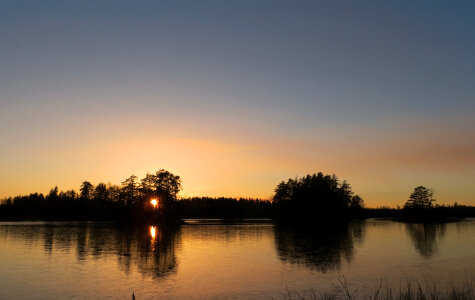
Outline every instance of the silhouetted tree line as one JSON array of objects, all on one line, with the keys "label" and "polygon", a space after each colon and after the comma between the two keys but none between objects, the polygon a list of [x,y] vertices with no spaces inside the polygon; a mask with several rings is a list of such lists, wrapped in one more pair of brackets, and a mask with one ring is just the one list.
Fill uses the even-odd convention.
[{"label": "silhouetted tree line", "polygon": [[[59,191],[57,187],[51,189],[47,195],[36,193],[25,196],[18,196],[5,199],[0,207],[0,217],[4,219],[35,219],[58,220],[111,220],[134,221],[169,221],[177,218],[174,208],[178,193],[181,189],[181,178],[163,169],[153,174],[147,173],[145,177],[139,181],[137,176],[132,175],[122,182],[120,186],[110,184],[100,183],[95,186],[90,181],[85,181],[80,185],[79,193],[73,190]],[[158,206],[154,207],[149,203],[152,198],[157,199]]]},{"label": "silhouetted tree line", "polygon": [[218,197],[220,198],[202,197],[194,197],[192,198],[182,199],[176,203],[177,205],[177,210],[182,218],[220,218],[231,219],[254,218],[269,218],[273,217],[273,207],[272,202],[265,200],[258,199],[232,198]]},{"label": "silhouetted tree line", "polygon": [[443,205],[435,204],[428,208],[392,208],[388,207],[366,208],[363,211],[363,217],[368,218],[372,217],[375,218],[390,218],[408,221],[415,221],[428,222],[433,221],[435,222],[461,218],[475,217],[475,206],[471,206],[461,205],[456,202],[452,205]]},{"label": "silhouetted tree line", "polygon": [[[148,173],[140,181],[137,176],[132,175],[126,179],[119,185],[100,183],[95,186],[90,181],[83,181],[78,192],[73,190],[59,191],[57,187],[51,189],[47,195],[36,193],[24,196],[5,198],[0,206],[0,218],[7,219],[80,220],[98,220],[140,222],[166,222],[175,221],[180,218],[270,218],[272,214],[272,202],[258,199],[197,197],[178,200],[177,195],[181,189],[181,178],[165,170],[160,170],[153,174]],[[151,199],[156,199],[158,203],[155,207],[151,204]]]},{"label": "silhouetted tree line", "polygon": [[[274,218],[284,223],[299,224],[312,224],[321,221],[337,221],[348,220],[352,218],[387,217],[418,221],[438,221],[450,218],[475,217],[475,207],[460,205],[447,206],[434,204],[433,190],[422,186],[416,187],[402,209],[386,208],[368,209],[364,208],[363,199],[353,193],[349,184],[345,181],[341,181],[334,175],[315,174],[282,182],[278,184],[272,201],[258,199],[197,197],[178,200],[177,196],[182,187],[180,177],[162,169],[153,174],[148,173],[140,181],[136,175],[131,175],[119,185],[100,183],[94,186],[90,181],[83,181],[78,192],[73,190],[59,191],[56,186],[46,195],[35,193],[29,195],[6,198],[0,203],[0,218],[14,220],[36,219],[49,220],[102,220],[136,222],[162,222],[167,223],[174,222],[181,218],[225,218],[229,219],[252,218]],[[151,199],[156,199],[155,205],[151,204]]]},{"label": "silhouetted tree line", "polygon": [[39,193],[33,193],[29,195],[7,198],[0,207],[0,216],[4,219],[22,219],[71,220],[112,220],[120,211],[120,206],[118,202],[112,199],[92,198],[84,198],[82,194],[79,194],[73,190],[63,191],[59,192],[56,186],[46,195]]},{"label": "silhouetted tree line", "polygon": [[402,208],[396,208],[382,207],[373,209],[364,208],[363,199],[353,193],[350,186],[346,181],[340,182],[335,175],[326,175],[319,173],[300,178],[290,179],[286,182],[282,181],[275,190],[274,201],[273,205],[277,218],[285,223],[306,225],[317,223],[321,221],[342,221],[357,218],[386,217],[415,222],[437,222],[444,221],[454,218],[475,217],[475,207],[456,204],[452,205],[440,205],[435,202],[433,189],[422,186],[416,187]]},{"label": "silhouetted tree line", "polygon": [[363,199],[359,196],[353,193],[350,186],[346,181],[340,182],[335,175],[325,175],[321,173],[306,176],[301,178],[290,179],[286,182],[282,181],[275,190],[274,201],[278,218],[284,222],[299,223],[313,223],[321,221],[336,220],[342,220],[354,217],[361,213],[363,206]]},{"label": "silhouetted tree line", "polygon": [[437,222],[469,217],[475,217],[475,207],[472,206],[460,205],[456,202],[452,205],[439,205],[434,198],[434,190],[423,186],[417,186],[410,195],[408,199],[402,208],[398,206],[397,208],[381,207],[373,209],[365,209],[363,213],[364,217],[387,217],[412,222]]}]

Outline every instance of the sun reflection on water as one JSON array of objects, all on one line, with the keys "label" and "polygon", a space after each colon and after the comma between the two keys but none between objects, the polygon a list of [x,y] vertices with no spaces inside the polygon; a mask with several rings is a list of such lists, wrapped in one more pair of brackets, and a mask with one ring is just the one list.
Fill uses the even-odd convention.
[{"label": "sun reflection on water", "polygon": [[152,240],[154,240],[156,236],[156,227],[154,226],[150,226],[150,233]]}]

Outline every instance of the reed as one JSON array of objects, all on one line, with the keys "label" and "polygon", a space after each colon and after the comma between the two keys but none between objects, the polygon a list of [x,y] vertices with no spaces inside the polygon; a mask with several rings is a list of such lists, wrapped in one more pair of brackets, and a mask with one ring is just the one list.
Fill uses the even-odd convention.
[{"label": "reed", "polygon": [[441,285],[435,282],[423,283],[419,281],[406,279],[397,289],[386,280],[381,279],[372,287],[368,287],[350,288],[344,277],[338,279],[338,283],[333,285],[331,289],[318,292],[305,292],[290,291],[287,287],[287,296],[289,300],[297,299],[304,300],[355,300],[359,299],[368,300],[444,300],[448,299],[453,300],[475,300],[475,278],[466,279],[462,282],[451,282],[445,285]]}]

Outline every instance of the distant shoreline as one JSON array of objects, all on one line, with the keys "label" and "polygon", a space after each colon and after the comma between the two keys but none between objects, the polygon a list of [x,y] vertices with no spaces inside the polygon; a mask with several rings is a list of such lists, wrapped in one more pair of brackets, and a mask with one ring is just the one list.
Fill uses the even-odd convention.
[{"label": "distant shoreline", "polygon": [[[238,218],[234,219],[218,218],[185,218],[178,221],[178,225],[194,226],[197,225],[242,225],[240,224],[248,225],[271,224],[276,225],[280,224],[277,219],[267,218]],[[467,221],[474,221],[475,217],[466,217],[437,219],[413,219],[390,217],[365,217],[367,218],[349,219],[347,222],[362,220],[366,221],[369,220],[375,220],[399,222],[404,223],[450,223]],[[124,224],[123,222],[119,222],[112,220],[85,220],[63,219],[12,219],[0,218],[0,223],[65,223],[72,224],[70,223],[85,224]]]}]

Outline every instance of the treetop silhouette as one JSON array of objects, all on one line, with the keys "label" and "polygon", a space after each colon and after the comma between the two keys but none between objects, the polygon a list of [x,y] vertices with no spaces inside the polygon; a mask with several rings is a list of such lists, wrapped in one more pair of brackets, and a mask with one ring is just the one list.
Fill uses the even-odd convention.
[{"label": "treetop silhouette", "polygon": [[419,186],[414,189],[404,206],[404,208],[409,209],[425,209],[433,207],[432,203],[436,201],[433,197],[434,191],[431,189],[423,186]]},{"label": "treetop silhouette", "polygon": [[350,211],[362,208],[363,203],[363,199],[359,196],[353,193],[350,186],[346,181],[340,182],[335,175],[325,175],[320,172],[318,174],[308,175],[302,178],[290,179],[286,182],[282,181],[276,188],[273,200],[276,206],[280,218],[285,219],[291,219],[295,221],[315,221],[320,219],[339,218],[345,218],[350,215]]}]

